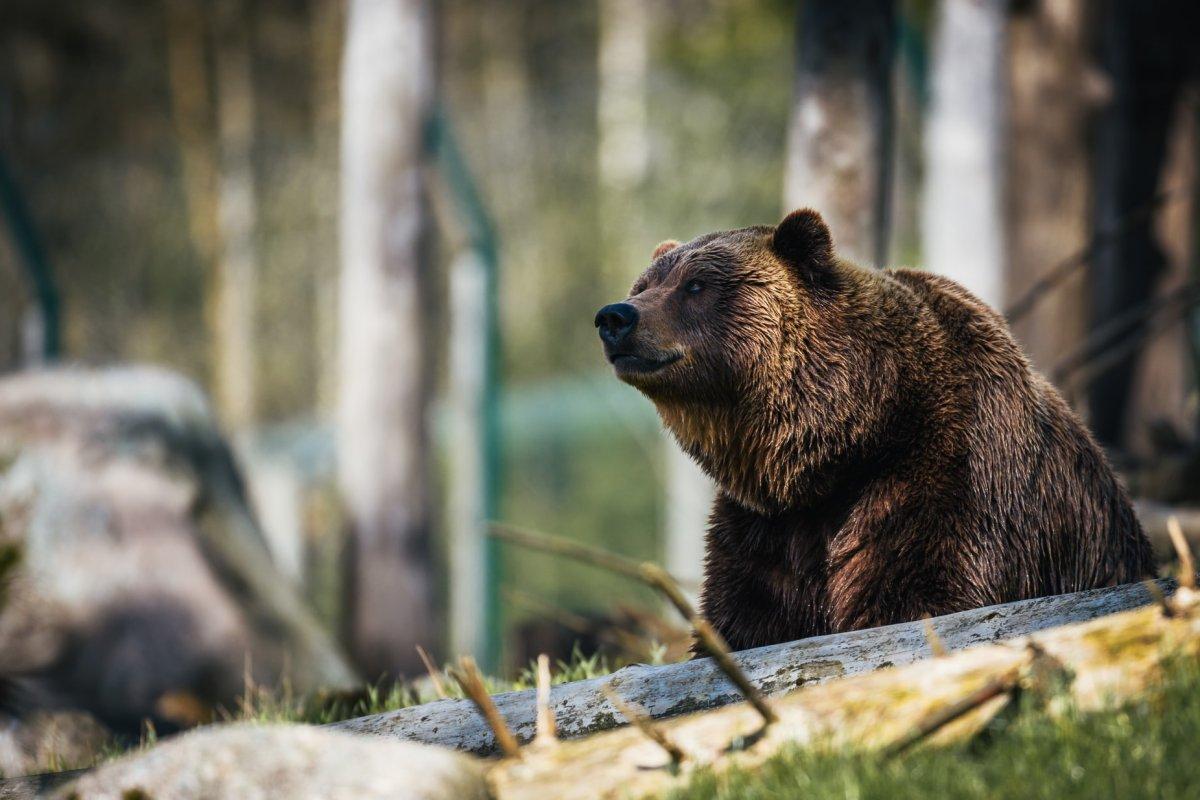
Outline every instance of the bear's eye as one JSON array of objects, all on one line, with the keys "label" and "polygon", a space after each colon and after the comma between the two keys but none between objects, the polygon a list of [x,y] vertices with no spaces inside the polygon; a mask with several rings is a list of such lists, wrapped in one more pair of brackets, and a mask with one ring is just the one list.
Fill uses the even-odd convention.
[{"label": "bear's eye", "polygon": [[701,292],[704,288],[704,284],[698,280],[693,279],[686,283],[684,290],[688,295],[695,295]]}]

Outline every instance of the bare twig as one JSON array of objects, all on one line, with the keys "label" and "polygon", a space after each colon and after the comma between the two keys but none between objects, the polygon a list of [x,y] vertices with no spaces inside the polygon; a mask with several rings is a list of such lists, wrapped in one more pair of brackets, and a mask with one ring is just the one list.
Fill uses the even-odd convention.
[{"label": "bare twig", "polygon": [[778,718],[761,693],[750,681],[748,677],[732,657],[729,646],[711,624],[697,613],[673,579],[663,568],[651,563],[646,563],[640,566],[646,582],[658,589],[690,624],[701,646],[713,659],[716,664],[760,715],[766,725],[776,722]]},{"label": "bare twig", "polygon": [[439,699],[445,699],[449,696],[439,676],[439,672],[434,665],[426,650],[418,643],[415,648],[429,676],[436,695]]},{"label": "bare twig", "polygon": [[1184,535],[1178,518],[1173,515],[1168,518],[1167,525],[1167,530],[1180,562],[1180,569],[1178,581],[1180,587],[1191,590],[1196,588],[1196,577],[1194,559],[1189,545]]},{"label": "bare twig", "polygon": [[459,685],[468,698],[472,701],[492,730],[497,745],[506,758],[520,758],[519,745],[504,719],[497,709],[484,684],[482,677],[474,660],[468,656],[462,656],[459,669],[451,669],[447,672]]},{"label": "bare twig", "polygon": [[1020,675],[1020,670],[1012,670],[989,681],[983,686],[962,699],[934,712],[918,723],[914,729],[885,750],[886,755],[891,756],[899,755],[943,727],[996,697],[1010,693],[1017,685]]},{"label": "bare twig", "polygon": [[[1056,363],[1051,372],[1053,379],[1060,383],[1076,372],[1090,366],[1088,373],[1107,370],[1110,361],[1118,362],[1139,347],[1143,341],[1173,322],[1176,314],[1183,315],[1200,300],[1200,284],[1189,282],[1165,294],[1151,298],[1123,311],[1090,333],[1084,341]],[[1146,325],[1139,331],[1138,325]]]},{"label": "bare twig", "polygon": [[777,717],[762,695],[732,658],[728,646],[713,627],[698,614],[686,597],[673,577],[659,565],[649,562],[640,562],[583,544],[505,525],[494,523],[490,527],[491,535],[514,544],[570,558],[638,580],[659,591],[690,624],[700,644],[721,670],[762,717],[766,726],[776,721]]},{"label": "bare twig", "polygon": [[638,580],[644,580],[641,570],[641,562],[588,545],[563,538],[552,536],[507,524],[492,522],[489,526],[489,535],[500,540],[526,548],[564,557]]},{"label": "bare twig", "polygon": [[677,768],[685,760],[686,755],[681,748],[668,737],[651,719],[647,713],[632,701],[627,701],[620,696],[610,683],[601,685],[601,690],[610,703],[615,708],[625,717],[628,722],[634,725],[646,736],[657,744],[668,754],[673,768]]},{"label": "bare twig", "polygon": [[549,659],[546,654],[539,654],[537,661],[537,671],[536,698],[537,710],[535,743],[542,745],[554,744],[557,740],[557,735],[555,719],[551,703],[551,677]]},{"label": "bare twig", "polygon": [[1097,232],[1080,250],[1063,259],[1049,269],[1017,300],[1005,310],[1005,316],[1012,324],[1027,314],[1061,282],[1072,275],[1077,270],[1088,266],[1101,247],[1122,236],[1139,224],[1151,218],[1156,211],[1169,200],[1174,200],[1188,196],[1189,184],[1163,190],[1145,204],[1132,210],[1109,229]]},{"label": "bare twig", "polygon": [[924,619],[924,627],[925,635],[931,651],[935,657],[940,657],[945,655],[949,652],[947,648],[934,627],[931,616],[926,615]]}]

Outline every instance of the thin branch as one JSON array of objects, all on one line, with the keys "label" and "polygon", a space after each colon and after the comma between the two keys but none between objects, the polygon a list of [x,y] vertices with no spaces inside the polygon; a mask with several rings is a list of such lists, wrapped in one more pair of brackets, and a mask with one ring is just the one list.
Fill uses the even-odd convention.
[{"label": "thin branch", "polygon": [[429,676],[436,695],[440,699],[445,699],[449,696],[439,676],[439,672],[434,665],[426,650],[418,643],[415,648]]},{"label": "thin branch", "polygon": [[1061,381],[1074,372],[1101,358],[1113,350],[1127,345],[1130,341],[1129,334],[1136,331],[1137,326],[1159,318],[1160,322],[1165,313],[1185,312],[1200,299],[1200,285],[1193,281],[1182,285],[1163,295],[1152,297],[1120,313],[1092,331],[1083,342],[1055,364],[1051,373],[1056,381]]},{"label": "thin branch", "polygon": [[918,723],[914,729],[885,750],[885,754],[889,756],[899,755],[945,726],[996,697],[1010,693],[1017,685],[1021,671],[1014,669],[989,681],[983,686],[962,699],[934,712]]},{"label": "thin branch", "polygon": [[676,769],[686,758],[684,751],[665,734],[651,719],[647,713],[633,702],[623,699],[617,692],[610,682],[602,685],[601,690],[609,702],[624,716],[627,721],[637,727],[645,736],[653,741],[667,753],[671,761],[672,768]]},{"label": "thin branch", "polygon": [[1088,266],[1101,247],[1122,236],[1151,217],[1166,201],[1188,196],[1184,190],[1191,187],[1186,185],[1165,190],[1154,196],[1148,203],[1131,211],[1108,230],[1097,232],[1082,249],[1063,259],[1049,269],[1018,299],[1003,312],[1011,325],[1028,314],[1049,293],[1077,270]]},{"label": "thin branch", "polygon": [[497,709],[484,683],[475,661],[467,655],[460,658],[460,668],[448,670],[449,675],[457,682],[468,698],[472,701],[492,730],[497,745],[506,758],[520,758],[519,744],[504,719]]},{"label": "thin branch", "polygon": [[489,526],[489,535],[500,540],[526,548],[567,558],[644,582],[641,570],[641,562],[588,545],[559,537],[555,537],[503,523],[491,522]]},{"label": "thin branch", "polygon": [[713,627],[698,614],[686,597],[673,577],[659,565],[649,562],[640,562],[580,543],[492,522],[489,534],[511,543],[545,552],[570,558],[638,580],[659,591],[690,624],[704,650],[711,656],[718,667],[762,717],[766,726],[779,719],[763,696],[732,658],[728,646]]},{"label": "thin branch", "polygon": [[540,654],[537,660],[536,704],[537,708],[535,743],[542,746],[557,743],[557,733],[555,719],[551,703],[551,677],[548,655]]},{"label": "thin branch", "polygon": [[[1065,375],[1053,374],[1053,380],[1060,385],[1069,384],[1072,392],[1086,387],[1113,368],[1134,355],[1146,344],[1169,330],[1179,320],[1169,317],[1150,318],[1143,329],[1115,343],[1109,348],[1102,351],[1086,363],[1087,367],[1070,377],[1069,382]],[[1186,305],[1177,310],[1181,316],[1199,301],[1200,297],[1190,299]]]}]

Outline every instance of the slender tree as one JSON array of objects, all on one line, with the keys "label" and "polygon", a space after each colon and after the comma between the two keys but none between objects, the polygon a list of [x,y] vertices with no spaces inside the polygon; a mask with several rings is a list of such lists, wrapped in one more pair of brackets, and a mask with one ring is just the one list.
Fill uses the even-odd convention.
[{"label": "slender tree", "polygon": [[1003,153],[1005,84],[1003,71],[1007,21],[1005,0],[945,0],[941,2],[935,35],[931,71],[932,95],[926,130],[926,179],[923,211],[924,253],[927,268],[958,280],[991,306],[1001,306],[1005,296],[1003,216]]},{"label": "slender tree", "polygon": [[414,646],[432,647],[436,631],[430,557],[431,480],[427,421],[431,380],[427,308],[431,266],[427,245],[430,220],[424,173],[424,132],[435,93],[431,4],[425,0],[351,0],[343,70],[341,273],[340,319],[339,474],[352,529],[350,589],[350,645],[366,675],[410,673],[421,668]]},{"label": "slender tree", "polygon": [[[1057,265],[1083,247],[1090,235],[1088,178],[1087,125],[1091,107],[1103,85],[1088,57],[1086,37],[1089,4],[1083,0],[1036,0],[1023,6],[1010,22],[1006,71],[1008,78],[1008,148],[1005,207],[1008,305],[1025,296]],[[1036,366],[1048,374],[1062,355],[1079,345],[1084,329],[1086,271],[1078,268],[1072,275],[1038,296],[1037,301],[1011,321],[1015,332]]]},{"label": "slender tree", "polygon": [[[1196,67],[1195,30],[1200,21],[1200,11],[1192,0],[1164,0],[1144,5],[1111,0],[1100,7],[1099,59],[1111,82],[1112,96],[1096,124],[1094,178],[1094,218],[1097,231],[1120,231],[1120,235],[1096,254],[1090,285],[1093,328],[1150,298],[1169,271],[1168,259],[1154,228],[1159,213],[1146,213],[1161,190],[1182,190],[1180,186],[1164,186],[1161,182],[1180,95]],[[1097,376],[1089,388],[1088,403],[1092,427],[1102,442],[1114,445],[1128,444],[1131,393],[1138,379],[1141,351]],[[1126,337],[1140,337],[1145,326],[1136,325]],[[1169,369],[1179,371],[1183,364],[1169,364]]]},{"label": "slender tree", "polygon": [[219,244],[212,296],[211,320],[215,337],[215,390],[219,408],[227,424],[241,428],[254,421],[257,383],[256,344],[258,270],[255,237],[257,211],[253,159],[255,103],[247,7],[243,0],[219,0],[216,5],[216,60],[218,171],[216,206]]},{"label": "slender tree", "polygon": [[786,209],[809,205],[820,211],[830,224],[841,252],[860,263],[880,265],[886,254],[888,224],[892,115],[891,73],[895,33],[895,5],[893,0],[862,0],[852,3],[839,0],[804,0],[797,21],[795,96],[789,134],[784,199]]}]

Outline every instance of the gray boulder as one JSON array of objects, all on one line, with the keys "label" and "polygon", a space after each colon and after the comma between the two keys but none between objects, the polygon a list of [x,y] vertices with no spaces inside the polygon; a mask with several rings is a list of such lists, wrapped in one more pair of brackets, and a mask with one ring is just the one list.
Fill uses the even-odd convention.
[{"label": "gray boulder", "polygon": [[202,729],[176,737],[150,749],[102,766],[59,789],[53,796],[61,800],[126,800],[130,798],[153,798],[157,800],[192,800],[226,798],[252,800],[474,800],[489,797],[481,760],[447,749],[304,726],[260,726],[246,724]]},{"label": "gray boulder", "polygon": [[58,369],[0,379],[0,554],[14,563],[0,611],[0,712],[21,718],[34,710],[76,708],[90,712],[114,730],[135,733],[146,717],[165,730],[197,722],[213,707],[233,704],[249,674],[258,685],[277,685],[284,676],[296,692],[350,688],[358,682],[344,655],[305,607],[294,587],[276,570],[250,508],[238,469],[199,389],[179,376],[152,368]]}]

